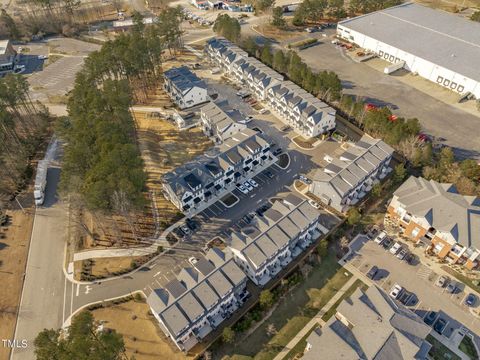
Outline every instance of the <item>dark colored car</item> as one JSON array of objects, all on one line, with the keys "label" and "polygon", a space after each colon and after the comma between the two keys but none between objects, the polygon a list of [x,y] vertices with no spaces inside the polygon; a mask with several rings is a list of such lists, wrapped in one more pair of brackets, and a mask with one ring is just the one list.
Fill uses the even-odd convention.
[{"label": "dark colored car", "polygon": [[433,328],[438,334],[442,334],[447,324],[446,320],[439,318],[435,323],[433,327]]},{"label": "dark colored car", "polygon": [[424,319],[425,324],[429,325],[430,327],[433,324],[438,314],[434,311],[429,311],[431,312],[428,312]]},{"label": "dark colored car", "polygon": [[394,243],[393,240],[388,237],[386,238],[385,239],[381,245],[386,249],[389,249],[393,244]]},{"label": "dark colored car", "polygon": [[270,177],[270,179],[274,177],[273,173],[269,171],[266,171],[265,174],[269,179]]},{"label": "dark colored car", "polygon": [[447,285],[446,290],[447,292],[452,294],[456,293],[457,289],[457,287],[456,282],[452,281]]},{"label": "dark colored car", "polygon": [[368,272],[368,273],[365,275],[369,278],[373,280],[374,280],[375,276],[377,275],[378,271],[379,270],[377,266],[374,265]]},{"label": "dark colored car", "polygon": [[413,265],[414,265],[416,261],[416,256],[414,254],[410,253],[405,257],[404,261],[405,260],[408,264]]},{"label": "dark colored car", "polygon": [[465,300],[465,304],[470,307],[474,306],[474,305],[476,302],[477,298],[473,293],[469,293]]}]

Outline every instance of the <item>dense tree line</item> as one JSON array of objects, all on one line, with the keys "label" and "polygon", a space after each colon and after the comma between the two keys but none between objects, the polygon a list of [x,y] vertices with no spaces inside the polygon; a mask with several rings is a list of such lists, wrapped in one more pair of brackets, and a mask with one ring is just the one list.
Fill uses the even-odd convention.
[{"label": "dense tree line", "polygon": [[349,11],[352,15],[361,13],[362,14],[368,13],[384,9],[390,7],[402,4],[404,2],[401,0],[351,0],[349,4]]},{"label": "dense tree line", "polygon": [[341,19],[349,15],[353,16],[359,14],[372,12],[396,5],[401,4],[402,0],[350,0],[348,9],[346,9],[344,0],[304,0],[298,7],[294,14],[293,21],[292,20],[293,25],[300,26],[309,23],[317,23],[321,20],[327,18]]},{"label": "dense tree line", "polygon": [[242,45],[244,49],[252,55],[257,57],[264,63],[270,66],[277,71],[287,76],[292,81],[314,95],[327,100],[339,100],[342,89],[341,82],[337,74],[331,71],[324,71],[316,72],[312,71],[310,67],[306,65],[295,51],[284,52],[280,50],[273,51],[268,43],[261,47],[256,44],[253,38],[246,38]]},{"label": "dense tree line", "polygon": [[22,2],[22,7],[12,15],[3,10],[0,16],[0,36],[16,39],[29,39],[34,36],[40,37],[50,34],[62,34],[66,36],[75,36],[81,31],[87,29],[87,24],[92,21],[97,21],[103,19],[108,16],[111,16],[112,12],[121,8],[121,1],[115,0],[110,3],[97,3],[91,2],[82,4],[79,0],[27,0]]},{"label": "dense tree line", "polygon": [[125,345],[122,335],[113,330],[107,330],[99,331],[99,323],[95,321],[93,316],[89,311],[85,311],[72,318],[72,322],[65,337],[61,330],[46,329],[39,333],[34,342],[36,359],[41,360],[68,360],[72,359],[83,360],[127,360],[128,358],[125,352]]},{"label": "dense tree line", "polygon": [[240,38],[241,32],[241,27],[239,21],[235,18],[231,17],[227,14],[222,14],[224,15],[219,15],[215,21],[213,28],[213,31],[217,34],[224,37],[229,40],[233,42],[238,42]]},{"label": "dense tree line", "polygon": [[[129,109],[134,99],[146,94],[150,88],[157,85],[162,73],[162,51],[167,48],[174,52],[180,40],[166,34],[161,26],[144,26],[141,17],[135,16],[135,24],[131,32],[121,34],[115,40],[105,43],[99,51],[94,52],[87,58],[83,69],[77,76],[68,103],[69,121],[62,124],[63,133],[67,143],[60,187],[68,193],[79,194],[89,208],[110,211],[121,214],[129,211],[131,207],[140,206],[144,200],[143,193],[146,176],[143,170],[143,164],[135,142],[135,127]],[[169,34],[176,31],[168,28]]]},{"label": "dense tree line", "polygon": [[41,104],[32,102],[29,96],[29,86],[27,80],[20,75],[9,74],[0,79],[0,166],[3,170],[0,179],[0,201],[9,199],[16,191],[24,187],[31,176],[33,172],[30,162],[47,135],[50,121],[50,117],[47,110]]},{"label": "dense tree line", "polygon": [[[418,151],[414,161],[420,161],[423,166],[423,176],[427,179],[432,179],[439,182],[448,183],[453,183],[461,194],[466,195],[473,195],[480,196],[480,166],[475,160],[469,159],[461,161],[455,161],[454,154],[451,148],[445,146],[439,153],[435,153],[427,149],[431,146],[429,144],[422,152]],[[420,160],[416,159],[420,156]]]}]

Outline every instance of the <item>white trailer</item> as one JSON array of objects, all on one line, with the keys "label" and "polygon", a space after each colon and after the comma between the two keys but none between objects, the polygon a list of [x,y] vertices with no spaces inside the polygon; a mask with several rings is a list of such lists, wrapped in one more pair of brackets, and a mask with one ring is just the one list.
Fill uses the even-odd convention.
[{"label": "white trailer", "polygon": [[35,205],[42,205],[44,201],[45,189],[47,181],[47,175],[49,160],[40,160],[38,163],[36,176],[35,179],[34,191]]}]

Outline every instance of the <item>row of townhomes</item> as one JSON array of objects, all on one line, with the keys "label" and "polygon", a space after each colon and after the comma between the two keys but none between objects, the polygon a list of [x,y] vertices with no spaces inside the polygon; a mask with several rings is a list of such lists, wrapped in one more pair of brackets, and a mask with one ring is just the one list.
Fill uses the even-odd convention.
[{"label": "row of townhomes", "polygon": [[223,251],[213,247],[190,268],[184,268],[175,279],[171,281],[163,288],[155,289],[146,300],[165,334],[172,339],[181,350],[188,351],[242,306],[249,295],[247,278],[260,288],[273,278],[322,234],[326,234],[332,226],[327,224],[329,215],[323,214],[313,208],[305,199],[290,194],[274,202],[271,208],[250,227],[244,229],[242,233],[234,233],[228,248]]},{"label": "row of townhomes", "polygon": [[386,220],[390,219],[397,225],[403,228],[403,233],[415,242],[423,244],[440,258],[445,259],[451,263],[462,264],[469,269],[477,268],[479,264],[480,248],[480,198],[473,196],[464,196],[459,194],[453,184],[441,183],[412,176],[399,187],[395,192],[387,210]]},{"label": "row of townhomes", "polygon": [[220,146],[217,153],[210,157],[205,155],[198,157],[193,161],[185,164],[168,173],[163,176],[163,190],[166,197],[181,211],[188,215],[192,214],[216,201],[228,192],[232,190],[237,182],[246,180],[254,176],[276,162],[277,158],[271,152],[269,143],[256,131],[246,128],[228,139]]},{"label": "row of townhomes", "polygon": [[336,126],[334,109],[290,81],[284,80],[283,76],[256,59],[249,57],[247,53],[225,39],[221,38],[215,38],[208,41],[204,51],[210,60],[227,74],[246,87],[260,100],[264,102],[282,121],[290,126],[298,133],[308,139],[333,130]]},{"label": "row of townhomes", "polygon": [[201,257],[192,267],[182,269],[175,279],[166,284],[164,288],[155,289],[146,300],[165,334],[172,339],[180,350],[187,351],[204,338],[242,305],[249,295],[246,286],[247,278],[245,274],[233,260],[231,256],[217,248],[208,250],[205,257]]},{"label": "row of townhomes", "polygon": [[219,106],[213,102],[210,102],[200,109],[201,126],[205,135],[211,138],[216,143],[223,143],[223,142],[237,133],[247,128],[246,124],[242,124],[235,121],[224,111]]},{"label": "row of townhomes", "polygon": [[186,66],[182,66],[180,67],[170,69],[164,72],[164,88],[171,98],[174,103],[181,109],[185,109],[207,102],[209,98],[207,91],[207,86],[204,81],[199,78]]},{"label": "row of townhomes", "polygon": [[241,233],[233,233],[230,247],[235,260],[253,282],[260,287],[265,285],[296,257],[306,249],[322,232],[327,233],[327,229],[319,224],[319,212],[312,207],[307,201],[290,194],[282,201],[276,201],[271,208],[264,213],[263,218],[258,217],[256,223]]},{"label": "row of townhomes", "polygon": [[432,329],[417,315],[402,305],[394,302],[388,295],[376,286],[370,286],[365,292],[359,288],[347,299],[338,306],[336,314],[329,319],[321,328],[312,332],[307,339],[307,345],[302,359],[306,360],[329,359],[361,359],[368,360],[383,359],[387,360],[408,359],[427,359],[432,345],[426,340]]},{"label": "row of townhomes", "polygon": [[341,212],[346,212],[349,207],[356,204],[365,197],[367,193],[371,190],[374,184],[385,178],[392,169],[389,166],[394,150],[388,145],[381,140],[365,135],[357,142],[346,150],[337,158],[333,158],[327,155],[325,159],[329,164],[323,168],[316,170],[312,177],[312,182],[309,186],[309,191],[317,197],[323,202]]}]

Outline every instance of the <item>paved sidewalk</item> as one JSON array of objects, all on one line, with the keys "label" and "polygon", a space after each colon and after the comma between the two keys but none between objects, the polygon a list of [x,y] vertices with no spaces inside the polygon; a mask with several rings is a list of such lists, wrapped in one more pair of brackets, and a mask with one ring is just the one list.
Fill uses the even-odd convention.
[{"label": "paved sidewalk", "polygon": [[273,360],[281,360],[288,354],[291,349],[296,346],[299,341],[311,330],[313,326],[318,324],[323,326],[325,323],[322,319],[322,317],[340,298],[354,283],[358,279],[354,274],[343,286],[325,305],[307,324],[282,350]]}]

